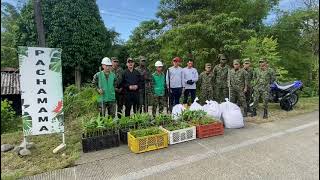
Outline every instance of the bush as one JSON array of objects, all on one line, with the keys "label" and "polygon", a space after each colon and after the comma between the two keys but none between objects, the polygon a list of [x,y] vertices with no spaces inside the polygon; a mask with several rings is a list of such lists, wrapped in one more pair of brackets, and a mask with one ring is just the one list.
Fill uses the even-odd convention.
[{"label": "bush", "polygon": [[18,130],[18,125],[21,124],[17,122],[21,122],[16,116],[15,112],[11,106],[12,102],[5,99],[1,101],[1,134]]},{"label": "bush", "polygon": [[314,97],[319,95],[319,92],[317,92],[317,88],[315,87],[311,87],[305,86],[302,91],[302,92],[301,96],[304,97]]},{"label": "bush", "polygon": [[98,112],[97,103],[98,96],[98,92],[94,88],[86,86],[79,89],[74,85],[69,85],[66,89],[64,93],[64,112],[65,116],[72,118],[76,118],[80,116],[88,114],[92,114],[94,112]]}]

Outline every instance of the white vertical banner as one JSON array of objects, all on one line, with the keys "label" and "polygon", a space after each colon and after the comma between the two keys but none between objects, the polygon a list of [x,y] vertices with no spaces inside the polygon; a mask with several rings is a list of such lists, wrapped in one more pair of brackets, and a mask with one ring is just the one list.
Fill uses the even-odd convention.
[{"label": "white vertical banner", "polygon": [[32,135],[37,135],[55,133],[64,133],[63,100],[62,72],[61,59],[61,54],[62,50],[58,48],[28,47],[18,47],[20,74],[21,100],[22,100],[22,111],[23,131],[25,136]]}]

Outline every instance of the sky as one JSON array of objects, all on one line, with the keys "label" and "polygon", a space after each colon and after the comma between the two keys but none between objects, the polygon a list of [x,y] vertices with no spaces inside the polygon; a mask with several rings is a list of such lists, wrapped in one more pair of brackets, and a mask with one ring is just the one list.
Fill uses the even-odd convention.
[{"label": "sky", "polygon": [[139,23],[145,20],[155,19],[157,10],[159,4],[159,0],[97,0],[97,2],[100,12],[102,18],[107,28],[114,28],[116,32],[120,33],[120,39],[125,41],[129,39],[130,34],[131,34],[135,27],[139,26]]},{"label": "sky", "polygon": [[[130,35],[135,28],[139,26],[139,23],[145,20],[155,19],[157,10],[160,0],[97,0],[98,5],[100,13],[105,25],[109,29],[113,29],[120,34],[120,39],[125,41],[128,40]],[[279,5],[279,9],[284,11],[291,10],[297,8],[301,6],[301,0],[280,0]],[[271,11],[267,17],[263,22],[270,25],[276,20],[276,16],[275,11]],[[18,0],[3,0],[4,2],[8,2],[14,5],[17,5]]]}]

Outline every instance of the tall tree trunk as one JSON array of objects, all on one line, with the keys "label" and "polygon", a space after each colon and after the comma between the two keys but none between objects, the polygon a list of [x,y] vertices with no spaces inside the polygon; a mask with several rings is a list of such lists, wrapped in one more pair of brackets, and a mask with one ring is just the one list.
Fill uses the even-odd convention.
[{"label": "tall tree trunk", "polygon": [[45,34],[44,30],[43,19],[41,11],[41,0],[34,0],[33,2],[35,17],[36,26],[38,39],[38,45],[41,47],[45,47]]},{"label": "tall tree trunk", "polygon": [[75,68],[75,84],[77,88],[80,88],[81,84],[81,76],[80,65],[77,65]]}]

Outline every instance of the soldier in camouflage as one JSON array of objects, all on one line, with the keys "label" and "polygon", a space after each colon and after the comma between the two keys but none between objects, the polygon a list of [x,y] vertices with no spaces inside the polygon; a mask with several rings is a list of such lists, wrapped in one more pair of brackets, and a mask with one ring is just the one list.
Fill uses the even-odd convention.
[{"label": "soldier in camouflage", "polygon": [[214,90],[214,86],[213,88],[214,82],[212,68],[211,63],[206,63],[205,66],[205,71],[200,74],[198,83],[200,86],[200,103],[204,104],[206,100],[213,100]]},{"label": "soldier in camouflage", "polygon": [[248,78],[247,73],[244,69],[240,68],[240,60],[236,59],[233,62],[233,69],[229,71],[230,93],[230,101],[234,103],[238,103],[236,102],[239,101],[239,103],[243,108],[244,113],[243,116],[246,117],[247,117],[247,105],[245,97],[245,93],[247,90],[247,85],[248,83],[247,76]]},{"label": "soldier in camouflage", "polygon": [[[152,95],[152,86],[151,88],[152,77],[150,72],[146,67],[146,58],[143,56],[139,56],[139,60],[140,60],[139,66],[135,68],[140,74],[142,76],[142,80],[143,80],[142,86],[139,90],[139,101],[138,112],[142,113],[143,112],[148,112],[148,107],[150,103],[149,101]],[[143,105],[143,109],[142,107]]]},{"label": "soldier in camouflage", "polygon": [[254,101],[253,106],[251,117],[258,115],[257,114],[256,112],[260,97],[262,98],[263,102],[264,111],[263,118],[268,118],[268,102],[270,90],[270,85],[272,82],[272,75],[270,71],[268,71],[266,64],[267,59],[263,58],[259,60],[260,68],[254,71],[253,76],[253,90],[254,88],[253,97]]},{"label": "soldier in camouflage", "polygon": [[[121,114],[122,114],[122,112],[124,104],[124,93],[122,87],[119,86],[121,85],[119,85],[115,87],[115,93],[117,104],[117,112]],[[113,73],[115,73],[117,80],[120,82],[122,81],[122,77],[123,69],[119,66],[119,62],[116,56],[111,58],[112,62],[112,69]]]},{"label": "soldier in camouflage", "polygon": [[252,100],[252,95],[253,91],[251,83],[253,76],[253,70],[251,66],[250,68],[251,64],[250,60],[251,59],[247,58],[243,60],[243,68],[247,73],[247,79],[248,81],[247,86],[247,90],[245,94],[247,106],[247,110],[249,111],[250,110],[249,106]]},{"label": "soldier in camouflage", "polygon": [[273,68],[269,67],[269,65],[267,61],[266,64],[268,70],[271,74],[272,78],[271,82],[272,84],[275,80],[276,82],[276,72]]},{"label": "soldier in camouflage", "polygon": [[224,99],[228,97],[228,85],[227,81],[228,77],[228,71],[230,68],[229,64],[228,66],[226,57],[222,54],[220,54],[219,57],[220,60],[220,64],[216,65],[213,70],[213,73],[214,77],[213,77],[215,84],[215,95],[216,100],[220,103],[224,101]]}]

